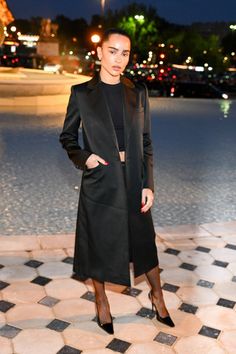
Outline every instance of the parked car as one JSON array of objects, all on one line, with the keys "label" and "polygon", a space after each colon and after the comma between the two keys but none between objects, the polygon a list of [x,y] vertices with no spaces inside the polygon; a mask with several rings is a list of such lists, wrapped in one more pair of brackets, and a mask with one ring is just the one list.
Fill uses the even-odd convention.
[{"label": "parked car", "polygon": [[43,57],[39,55],[35,54],[29,55],[19,54],[15,55],[11,54],[12,55],[7,54],[4,54],[0,55],[0,66],[11,67],[20,67],[36,69],[42,69],[44,65],[45,62]]},{"label": "parked car", "polygon": [[169,97],[170,95],[171,83],[167,81],[156,80],[153,80],[149,81],[145,81],[149,94],[150,97],[161,97],[159,96],[165,97]]},{"label": "parked car", "polygon": [[63,70],[62,65],[53,63],[46,63],[43,68],[44,70],[45,71],[49,73],[60,74],[64,71]]},{"label": "parked car", "polygon": [[219,98],[228,99],[228,95],[222,91],[212,84],[211,83],[199,82],[176,82],[171,86],[170,91],[170,96],[173,97],[197,98]]},{"label": "parked car", "polygon": [[82,72],[82,68],[80,64],[80,61],[77,56],[71,55],[65,55],[67,56],[62,56],[60,60],[60,63],[64,71],[68,73],[78,74]]},{"label": "parked car", "polygon": [[147,87],[149,95],[149,97],[159,97],[163,96],[165,97],[169,97],[170,95],[171,82],[169,81],[160,80],[156,78],[154,79],[150,79],[149,76],[133,76],[126,73],[125,76],[129,78],[133,81],[137,83],[145,83],[145,84]]}]

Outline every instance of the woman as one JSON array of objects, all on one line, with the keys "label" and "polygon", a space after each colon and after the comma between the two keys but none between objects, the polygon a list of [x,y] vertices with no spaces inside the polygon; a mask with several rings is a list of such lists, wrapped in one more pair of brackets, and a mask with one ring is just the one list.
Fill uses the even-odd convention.
[{"label": "woman", "polygon": [[[153,203],[154,196],[153,171],[153,156],[150,130],[149,105],[147,91],[144,85],[135,85],[122,75],[129,60],[131,45],[131,41],[127,33],[119,29],[110,29],[105,32],[97,52],[98,57],[101,62],[100,72],[89,81],[72,87],[63,130],[60,136],[60,142],[77,168],[83,170],[79,201],[73,269],[79,280],[92,279],[95,291],[98,325],[109,333],[113,333],[113,324],[108,301],[104,285],[104,281],[130,286],[129,262],[133,262],[135,277],[145,273],[151,286],[149,297],[158,320],[170,326],[174,326],[164,303],[160,282],[157,251],[155,243],[155,234],[150,209]],[[83,149],[78,143],[78,129],[82,121]]]}]

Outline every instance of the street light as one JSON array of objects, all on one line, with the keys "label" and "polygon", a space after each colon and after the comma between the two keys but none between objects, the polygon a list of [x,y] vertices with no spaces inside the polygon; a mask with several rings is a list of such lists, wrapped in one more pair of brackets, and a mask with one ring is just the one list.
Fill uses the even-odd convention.
[{"label": "street light", "polygon": [[236,29],[236,25],[233,25],[233,24],[228,27],[233,31],[235,31]]},{"label": "street light", "polygon": [[16,32],[17,29],[16,26],[11,26],[10,28],[11,32]]},{"label": "street light", "polygon": [[105,0],[102,0],[100,1],[101,5],[101,10],[102,18],[104,16],[105,2]]},{"label": "street light", "polygon": [[135,15],[134,17],[140,24],[144,23],[145,17],[144,19],[144,15]]},{"label": "street light", "polygon": [[94,44],[95,45],[100,42],[100,38],[101,39],[99,35],[97,34],[93,34],[91,37],[92,44],[93,42]]},{"label": "street light", "polygon": [[93,43],[94,47],[94,51],[96,51],[97,44],[99,43],[101,39],[100,35],[96,34],[93,34],[91,37],[91,42]]}]

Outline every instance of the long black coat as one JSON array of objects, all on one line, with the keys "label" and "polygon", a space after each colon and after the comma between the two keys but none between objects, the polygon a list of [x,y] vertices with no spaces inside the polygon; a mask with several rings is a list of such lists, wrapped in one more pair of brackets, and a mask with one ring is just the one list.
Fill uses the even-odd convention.
[{"label": "long black coat", "polygon": [[[126,154],[126,172],[124,177],[120,160],[118,144],[110,112],[100,84],[100,76],[98,74],[88,82],[74,86],[73,85],[62,132],[60,136],[60,141],[77,168],[83,170],[79,201],[73,270],[80,280],[85,280],[89,278],[130,286],[130,277],[129,268],[130,256],[129,247],[132,251],[132,258],[135,278],[158,265],[157,249],[155,243],[155,233],[150,210],[145,213],[141,213],[141,196],[142,188],[149,188],[154,190],[153,177],[153,153],[150,132],[149,103],[146,89],[144,85],[135,85],[125,77],[121,78],[123,98],[123,102],[116,102],[123,105]],[[87,169],[85,163],[91,153],[95,153],[107,161],[109,165],[100,164],[95,168]],[[78,130],[81,120],[84,148],[80,146],[78,140]]]}]

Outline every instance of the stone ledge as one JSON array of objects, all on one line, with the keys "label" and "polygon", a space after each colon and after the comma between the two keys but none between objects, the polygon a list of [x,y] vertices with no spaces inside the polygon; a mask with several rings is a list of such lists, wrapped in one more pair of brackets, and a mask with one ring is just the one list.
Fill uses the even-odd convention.
[{"label": "stone ledge", "polygon": [[44,249],[53,249],[72,248],[74,247],[75,235],[73,234],[68,234],[66,235],[34,235],[26,236],[22,235],[16,236],[0,236],[0,252],[11,251],[21,251],[25,250],[30,251]]},{"label": "stone ledge", "polygon": [[73,234],[68,234],[64,235],[42,235],[38,236],[38,239],[40,243],[42,249],[53,249],[70,248],[74,246],[75,239],[75,235]]},{"label": "stone ledge", "polygon": [[[176,242],[182,244],[187,242],[186,249],[194,247],[199,243],[203,243],[205,238],[210,243],[214,243],[218,240],[217,235],[228,235],[233,239],[236,235],[236,221],[228,221],[230,222],[212,223],[197,225],[181,225],[157,227],[156,229],[156,233],[159,243],[164,241],[174,245]],[[68,234],[44,235],[24,235],[0,236],[0,252],[11,251],[24,251],[62,249],[69,249],[73,250],[75,241],[75,234]],[[221,248],[226,243],[221,241]],[[194,238],[194,241],[188,240]],[[199,242],[195,241],[199,239]]]},{"label": "stone ledge", "polygon": [[48,106],[63,105],[63,106],[67,104],[68,102],[69,96],[69,92],[68,94],[56,95],[33,96],[25,97],[26,96],[0,98],[0,106],[3,107],[10,107],[15,108],[16,106],[27,107]]},{"label": "stone ledge", "polygon": [[57,75],[46,73],[44,71],[19,68],[19,71],[9,70],[0,71],[0,106],[7,106],[12,105],[16,106],[47,105],[55,105],[55,98],[58,105],[58,98],[61,104],[62,97],[64,101],[68,101],[68,97],[70,93],[72,85],[83,83],[91,79],[91,77],[82,74],[78,75],[69,74]]}]

